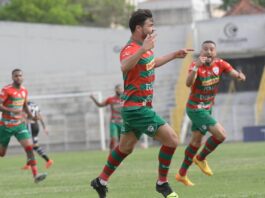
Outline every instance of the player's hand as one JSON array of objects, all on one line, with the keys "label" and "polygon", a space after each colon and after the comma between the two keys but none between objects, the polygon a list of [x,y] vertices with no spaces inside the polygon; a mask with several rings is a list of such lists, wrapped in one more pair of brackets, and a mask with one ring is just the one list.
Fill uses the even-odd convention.
[{"label": "player's hand", "polygon": [[195,50],[190,48],[184,48],[186,49],[182,49],[176,52],[176,58],[185,58],[188,53],[188,52],[192,52]]},{"label": "player's hand", "polygon": [[90,96],[91,99],[95,99],[94,95],[92,93]]},{"label": "player's hand", "polygon": [[144,40],[143,43],[142,47],[145,52],[153,48],[154,48],[155,43],[156,39],[156,34],[148,34]]},{"label": "player's hand", "polygon": [[204,64],[205,64],[205,63],[207,59],[207,57],[205,56],[199,56],[196,62],[196,67],[198,67]]},{"label": "player's hand", "polygon": [[47,129],[45,129],[47,128],[43,129],[46,135],[50,134],[49,133]]},{"label": "player's hand", "polygon": [[239,69],[238,74],[237,80],[240,81],[245,81],[246,79],[246,77],[244,73],[242,73],[241,69],[240,71]]}]

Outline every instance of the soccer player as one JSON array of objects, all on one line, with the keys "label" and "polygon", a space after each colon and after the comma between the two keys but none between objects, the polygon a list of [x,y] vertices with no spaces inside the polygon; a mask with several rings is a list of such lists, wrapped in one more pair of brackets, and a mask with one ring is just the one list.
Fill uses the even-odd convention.
[{"label": "soccer player", "polygon": [[[202,43],[200,55],[197,60],[190,65],[188,76],[186,80],[186,85],[192,89],[186,106],[186,111],[192,122],[192,136],[190,142],[185,151],[184,159],[178,173],[176,176],[176,180],[187,186],[192,186],[194,185],[187,176],[187,171],[193,161],[200,169],[203,173],[209,176],[214,175],[206,160],[206,158],[210,153],[216,149],[216,147],[224,141],[226,137],[226,132],[222,125],[213,118],[211,114],[215,96],[218,90],[218,85],[221,79],[221,75],[224,73],[228,73],[231,77],[241,81],[245,81],[246,77],[241,71],[237,71],[227,62],[219,58],[217,58],[216,45],[213,41],[207,40]],[[207,140],[204,146],[198,155],[196,154],[202,143],[202,138],[208,131],[211,135]]]},{"label": "soccer player", "polygon": [[[33,148],[46,162],[46,168],[50,168],[53,164],[55,162],[48,157],[48,156],[38,144],[39,125],[39,121],[38,123],[39,120],[45,133],[48,135],[48,131],[46,128],[44,121],[40,112],[40,109],[38,105],[33,102],[29,101],[28,102],[28,106],[30,111],[33,116],[38,118],[37,120],[27,119],[27,127],[32,137],[33,144]],[[30,165],[28,164],[26,164],[22,169],[26,170],[30,169]]]},{"label": "soccer player", "polygon": [[28,130],[27,129],[23,119],[23,109],[30,119],[36,120],[37,118],[33,116],[29,110],[27,103],[28,97],[28,92],[26,88],[22,86],[23,80],[23,72],[19,69],[14,69],[12,72],[12,77],[13,83],[4,87],[1,91],[0,96],[0,110],[2,113],[2,117],[0,121],[0,156],[3,157],[5,156],[8,145],[12,136],[15,136],[24,149],[27,155],[27,159],[28,163],[31,167],[32,172],[35,183],[37,183],[45,179],[47,175],[46,173],[42,173],[38,174],[37,163],[34,156],[32,143],[31,142],[31,138]]},{"label": "soccer player", "polygon": [[129,22],[129,26],[132,34],[130,39],[120,53],[121,68],[124,80],[124,91],[122,96],[123,106],[121,111],[123,120],[123,124],[120,142],[109,155],[107,162],[99,176],[95,179],[91,181],[91,185],[97,192],[100,198],[106,197],[107,190],[107,183],[110,177],[123,160],[132,152],[138,140],[143,133],[155,138],[162,144],[158,156],[159,167],[158,168],[158,178],[156,184],[156,190],[165,197],[178,197],[177,193],[173,192],[168,182],[167,176],[172,157],[178,144],[178,138],[175,132],[152,108],[153,88],[155,77],[155,69],[177,58],[184,58],[190,49],[178,50],[161,57],[155,58],[152,50],[155,45],[156,36],[154,33],[154,24],[151,11],[147,9],[140,9],[133,12]]},{"label": "soccer player", "polygon": [[121,128],[122,123],[121,112],[121,101],[120,97],[122,93],[122,88],[119,84],[115,86],[115,95],[107,98],[107,99],[102,102],[98,102],[93,95],[90,96],[91,98],[98,107],[104,107],[110,105],[111,109],[110,128],[109,126],[110,134],[110,142],[109,147],[111,152],[116,146],[117,146],[120,138]]}]

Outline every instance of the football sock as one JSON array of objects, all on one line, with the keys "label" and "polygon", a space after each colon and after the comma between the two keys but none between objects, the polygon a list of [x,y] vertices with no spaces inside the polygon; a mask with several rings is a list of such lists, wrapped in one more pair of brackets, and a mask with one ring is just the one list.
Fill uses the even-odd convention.
[{"label": "football sock", "polygon": [[25,150],[27,155],[27,164],[31,166],[32,173],[34,177],[38,174],[37,166],[36,165],[37,163],[35,159],[32,146],[28,146],[24,148],[26,149]]},{"label": "football sock", "polygon": [[116,146],[111,152],[108,157],[107,162],[103,169],[103,170],[99,176],[99,178],[107,182],[109,178],[116,169],[120,164],[127,156],[128,154],[123,153],[119,150],[119,146]]},{"label": "football sock", "polygon": [[162,184],[166,182],[167,182],[167,177],[172,157],[176,149],[177,148],[174,148],[162,145],[160,149],[159,156],[158,154],[159,165],[158,174],[159,172],[158,178],[158,182],[160,182]]},{"label": "football sock", "polygon": [[197,152],[199,148],[200,147],[196,147],[190,144],[186,147],[184,155],[185,155],[181,167],[179,171],[179,173],[181,176],[185,176],[189,167],[192,163],[193,158]]},{"label": "football sock", "polygon": [[198,156],[197,154],[197,159],[200,161],[204,160],[208,154],[209,154],[213,151],[214,151],[217,146],[223,142],[224,141],[221,141],[217,139],[213,136],[212,136],[208,138],[203,149],[202,150],[199,154]]},{"label": "football sock", "polygon": [[33,148],[44,160],[48,162],[49,160],[49,158],[48,157],[42,149],[42,148],[38,146],[34,146]]}]

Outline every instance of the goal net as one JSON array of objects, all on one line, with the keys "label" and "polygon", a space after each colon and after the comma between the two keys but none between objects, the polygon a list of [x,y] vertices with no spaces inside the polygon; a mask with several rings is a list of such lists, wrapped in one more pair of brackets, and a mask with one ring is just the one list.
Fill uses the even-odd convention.
[{"label": "goal net", "polygon": [[[44,134],[42,130],[42,126],[40,126],[39,141],[40,145],[46,145],[46,150],[59,151],[63,151],[89,149],[100,149],[105,150],[108,137],[105,133],[105,128],[108,123],[105,123],[105,117],[109,115],[104,112],[104,108],[98,108],[90,98],[91,93],[100,101],[102,101],[102,92],[84,92],[82,93],[56,94],[50,95],[30,96],[30,100],[37,104],[40,108],[43,118],[49,133],[49,135]],[[12,140],[11,146],[18,144],[16,140]]]}]

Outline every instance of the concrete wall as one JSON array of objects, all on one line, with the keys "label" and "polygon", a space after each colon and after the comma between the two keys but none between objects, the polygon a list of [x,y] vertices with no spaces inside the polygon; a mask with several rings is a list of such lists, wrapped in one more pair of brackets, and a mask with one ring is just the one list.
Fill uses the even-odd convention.
[{"label": "concrete wall", "polygon": [[218,19],[214,19],[197,22],[195,24],[194,32],[195,48],[197,52],[200,50],[201,43],[206,40],[212,40],[216,42],[219,55],[223,57],[231,58],[246,57],[261,56],[265,55],[265,15],[247,15],[243,16],[235,16],[225,17]]},{"label": "concrete wall", "polygon": [[118,53],[119,47],[123,45],[129,39],[129,32],[126,30],[117,30],[98,28],[90,28],[52,25],[17,23],[0,22],[0,53],[3,55],[0,61],[1,70],[8,71],[12,68],[19,67],[26,71],[37,72],[73,72],[81,70],[90,72],[91,73],[110,73],[114,71],[119,72],[119,60]]},{"label": "concrete wall", "polygon": [[[122,74],[120,70],[119,55],[119,51],[124,44],[129,40],[130,34],[130,30],[119,30],[96,28],[63,26],[36,24],[15,23],[0,22],[0,53],[4,55],[0,60],[1,69],[0,78],[0,86],[3,86],[11,81],[11,70],[17,67],[24,69],[25,85],[29,90],[29,97],[36,96],[50,95],[57,96],[58,93],[66,93],[89,92],[100,91],[105,98],[113,94],[113,88],[115,84],[122,83]],[[99,120],[98,110],[87,95],[86,97],[70,98],[45,98],[34,101],[39,104],[50,132],[50,136],[45,136],[42,132],[39,139],[51,150],[95,149],[100,147]],[[156,71],[157,79],[155,86],[154,105],[157,112],[168,121],[170,112],[169,109],[174,105],[174,87],[178,74],[179,66],[182,60],[176,60]],[[191,30],[189,26],[165,26],[156,28],[157,36],[157,42],[154,51],[156,56],[162,55],[184,47],[187,33]],[[104,108],[105,116],[105,127],[106,137],[108,137],[108,127],[109,111]],[[17,141],[13,138],[11,144],[13,146],[18,146]]]}]

